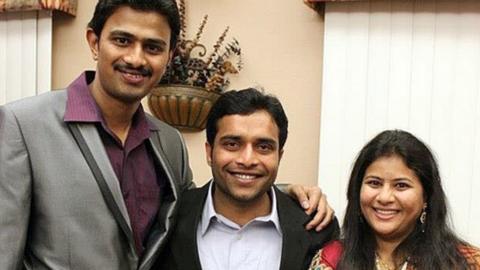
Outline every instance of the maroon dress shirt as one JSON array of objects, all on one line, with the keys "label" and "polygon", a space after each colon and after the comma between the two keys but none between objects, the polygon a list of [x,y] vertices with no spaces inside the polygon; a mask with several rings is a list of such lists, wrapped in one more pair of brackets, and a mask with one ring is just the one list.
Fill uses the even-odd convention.
[{"label": "maroon dress shirt", "polygon": [[127,138],[123,145],[117,136],[108,128],[99,108],[90,92],[88,85],[93,80],[95,73],[91,71],[87,71],[77,78],[67,89],[67,101],[64,119],[67,122],[85,122],[94,124],[97,128],[113,169],[118,179],[129,216],[137,251],[140,256],[144,249],[144,242],[148,235],[149,229],[154,221],[159,208],[161,191],[166,181],[163,172],[159,166],[155,166],[154,155],[148,140],[152,130],[159,129],[153,124],[148,121],[141,105],[134,114]]}]

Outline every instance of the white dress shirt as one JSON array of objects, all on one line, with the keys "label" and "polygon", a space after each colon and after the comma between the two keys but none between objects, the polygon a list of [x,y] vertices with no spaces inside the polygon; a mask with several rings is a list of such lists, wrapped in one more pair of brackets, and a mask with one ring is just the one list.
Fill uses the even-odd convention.
[{"label": "white dress shirt", "polygon": [[212,192],[213,181],[212,180],[203,210],[202,217],[197,230],[197,239],[198,249],[201,265],[203,270],[266,270],[279,269],[280,265],[282,248],[282,235],[277,210],[275,193],[273,187],[269,193],[272,203],[272,209],[271,213],[265,216],[255,218],[243,226],[240,226],[215,211],[213,203]]}]

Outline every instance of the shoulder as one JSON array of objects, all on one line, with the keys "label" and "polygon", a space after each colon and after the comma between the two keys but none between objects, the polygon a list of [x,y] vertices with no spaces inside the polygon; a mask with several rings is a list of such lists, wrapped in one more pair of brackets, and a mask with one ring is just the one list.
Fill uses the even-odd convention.
[{"label": "shoulder", "polygon": [[191,204],[195,202],[202,201],[204,201],[208,193],[208,191],[210,181],[203,186],[198,188],[194,188],[187,190],[184,192],[182,194],[180,201],[181,204]]},{"label": "shoulder", "polygon": [[323,248],[319,250],[312,260],[309,270],[326,270],[335,269],[337,265],[343,250],[342,244],[337,240],[336,240],[329,243]]},{"label": "shoulder", "polygon": [[476,247],[468,245],[461,245],[457,247],[459,251],[466,260],[468,265],[473,269],[480,269],[480,249]]},{"label": "shoulder", "polygon": [[33,111],[38,114],[40,112],[34,110],[38,109],[42,109],[42,111],[48,109],[52,106],[58,105],[64,107],[67,97],[65,90],[55,90],[35,96],[23,98],[19,100],[6,104],[5,107],[14,111]]},{"label": "shoulder", "polygon": [[180,197],[177,210],[176,219],[177,225],[175,230],[178,232],[188,231],[191,230],[192,226],[198,224],[199,219],[201,216],[208,192],[208,184],[200,188],[195,188],[184,191]]},{"label": "shoulder", "polygon": [[0,107],[0,115],[7,120],[17,122],[18,125],[23,126],[35,126],[40,129],[43,126],[51,126],[53,122],[50,120],[55,119],[59,120],[63,118],[67,96],[65,90],[56,90],[36,96],[24,98],[7,104]]},{"label": "shoulder", "polygon": [[277,208],[279,212],[288,212],[290,215],[290,212],[294,213],[294,214],[304,218],[304,219],[308,219],[308,215],[307,215],[296,201],[288,195],[283,192],[278,188],[275,186],[273,186],[274,189],[277,202]]},{"label": "shoulder", "polygon": [[174,164],[181,164],[188,165],[185,158],[187,154],[186,146],[182,134],[178,130],[171,126],[161,121],[146,113],[147,121],[152,125],[156,127],[154,131],[153,129],[151,138],[153,141],[153,143],[161,147],[165,153],[167,158]]},{"label": "shoulder", "polygon": [[278,189],[275,185],[274,187],[275,196],[276,198],[277,210],[280,222],[282,227],[286,226],[291,228],[294,227],[303,227],[310,218],[303,210],[299,204],[292,198]]},{"label": "shoulder", "polygon": [[158,119],[147,113],[146,114],[147,120],[158,128],[159,132],[164,136],[166,136],[170,138],[181,138],[181,134],[178,130],[162,121]]},{"label": "shoulder", "polygon": [[307,215],[298,203],[298,202],[282,192],[278,188],[274,187],[277,200],[277,210],[282,231],[287,235],[304,238],[309,244],[308,253],[310,259],[316,251],[327,243],[335,239],[337,239],[339,230],[338,220],[335,218],[324,228],[318,232],[315,230],[305,230],[305,225],[311,220],[312,216]]},{"label": "shoulder", "polygon": [[328,241],[336,238],[339,228],[337,219],[332,220],[329,225],[319,232],[317,232],[314,230],[305,231],[304,226],[311,220],[312,216],[307,215],[297,201],[281,191],[276,187],[274,186],[277,202],[277,208],[280,221],[282,227],[286,226],[287,227],[296,228],[300,229],[310,236],[314,242],[321,243],[322,245]]}]

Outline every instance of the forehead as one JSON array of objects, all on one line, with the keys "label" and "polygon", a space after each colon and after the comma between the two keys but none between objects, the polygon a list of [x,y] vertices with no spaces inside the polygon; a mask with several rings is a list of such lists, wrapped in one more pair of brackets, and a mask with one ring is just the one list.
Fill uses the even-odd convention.
[{"label": "forehead", "polygon": [[267,138],[278,142],[279,138],[279,130],[272,116],[267,111],[261,110],[248,115],[241,115],[237,114],[231,115],[227,115],[219,119],[217,123],[217,133],[216,140],[226,136],[235,136],[250,140],[253,140],[261,138]]},{"label": "forehead", "polygon": [[419,183],[420,181],[414,170],[409,168],[401,157],[397,155],[392,155],[388,156],[384,156],[378,158],[368,166],[366,170],[365,175],[366,176],[370,174],[376,174],[381,175],[388,179],[389,178],[397,178],[406,177],[412,180],[417,180]]},{"label": "forehead", "polygon": [[122,31],[137,36],[148,38],[158,38],[168,36],[170,39],[171,30],[167,18],[159,13],[154,11],[148,11],[136,10],[126,6],[121,6],[114,11],[110,17],[106,21],[102,33],[109,33],[115,31]]}]

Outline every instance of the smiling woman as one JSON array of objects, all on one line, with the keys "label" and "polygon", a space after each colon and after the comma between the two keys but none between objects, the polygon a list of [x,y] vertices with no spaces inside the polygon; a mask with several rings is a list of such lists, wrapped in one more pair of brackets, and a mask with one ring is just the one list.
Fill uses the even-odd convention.
[{"label": "smiling woman", "polygon": [[361,211],[367,222],[374,231],[379,241],[401,241],[414,230],[416,221],[420,216],[422,212],[426,210],[427,205],[423,196],[424,192],[421,182],[414,171],[408,168],[402,158],[399,155],[393,154],[390,156],[380,157],[367,167],[360,190],[360,203]]},{"label": "smiling woman", "polygon": [[408,132],[397,130],[389,130],[381,133],[364,146],[354,164],[348,187],[348,203],[343,226],[342,239],[328,245],[318,252],[312,262],[310,270],[330,269],[387,270],[415,270],[480,269],[480,250],[459,239],[447,224],[447,210],[445,193],[442,188],[439,170],[433,154],[425,144]]}]

